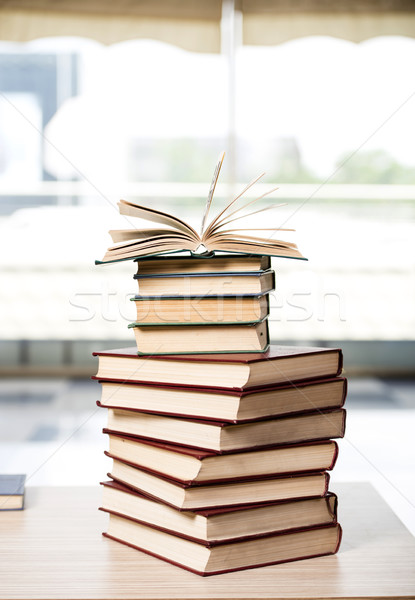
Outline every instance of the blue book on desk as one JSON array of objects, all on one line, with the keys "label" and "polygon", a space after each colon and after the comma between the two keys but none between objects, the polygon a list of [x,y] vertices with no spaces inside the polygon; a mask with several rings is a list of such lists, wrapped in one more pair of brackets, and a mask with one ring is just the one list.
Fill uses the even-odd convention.
[{"label": "blue book on desk", "polygon": [[0,474],[0,511],[9,510],[22,510],[24,507],[24,503],[25,483],[26,475],[22,474]]}]

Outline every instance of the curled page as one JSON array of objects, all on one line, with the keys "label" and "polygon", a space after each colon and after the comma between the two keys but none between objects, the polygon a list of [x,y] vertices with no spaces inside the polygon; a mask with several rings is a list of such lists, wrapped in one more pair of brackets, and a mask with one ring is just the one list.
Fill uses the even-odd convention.
[{"label": "curled page", "polygon": [[169,214],[147,207],[135,204],[121,199],[118,204],[120,213],[121,214],[128,216],[136,217],[170,226],[175,229],[186,233],[191,234],[192,238],[200,240],[199,236],[193,228],[180,219]]}]

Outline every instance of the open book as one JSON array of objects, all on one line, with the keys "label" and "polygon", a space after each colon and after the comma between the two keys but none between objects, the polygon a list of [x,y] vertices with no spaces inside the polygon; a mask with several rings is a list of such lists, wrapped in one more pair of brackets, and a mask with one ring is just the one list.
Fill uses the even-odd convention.
[{"label": "open book", "polygon": [[199,256],[208,255],[216,251],[249,254],[255,254],[304,259],[294,243],[286,242],[269,237],[260,237],[252,234],[261,231],[294,231],[277,227],[236,229],[231,224],[238,220],[282,205],[273,205],[248,212],[244,211],[275,190],[275,188],[237,208],[236,203],[264,174],[262,174],[249,183],[239,195],[235,198],[208,224],[207,220],[216,185],[224,157],[222,153],[216,166],[205,207],[200,234],[184,221],[170,214],[123,200],[118,203],[120,214],[139,218],[163,225],[164,228],[113,230],[109,232],[115,245],[110,247],[102,260],[96,263],[103,263],[186,250]]}]

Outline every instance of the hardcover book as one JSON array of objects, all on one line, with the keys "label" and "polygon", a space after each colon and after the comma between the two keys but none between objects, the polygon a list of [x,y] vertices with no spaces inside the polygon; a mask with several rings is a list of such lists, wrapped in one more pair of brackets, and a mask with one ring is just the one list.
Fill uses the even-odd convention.
[{"label": "hardcover book", "polygon": [[24,507],[25,485],[26,475],[22,474],[0,474],[0,511],[15,510],[22,510]]},{"label": "hardcover book", "polygon": [[261,272],[229,273],[191,273],[184,275],[169,274],[139,275],[134,276],[138,283],[138,290],[140,295],[149,296],[177,295],[182,296],[200,295],[205,296],[218,295],[222,297],[246,294],[263,294],[272,291],[275,287],[275,273],[271,270]]},{"label": "hardcover book", "polygon": [[105,536],[200,575],[205,576],[320,556],[336,553],[341,542],[341,529],[338,523],[289,532],[263,536],[252,540],[238,541],[208,547],[178,536],[172,535],[124,517],[112,514],[109,523],[108,531]]},{"label": "hardcover book", "polygon": [[107,475],[112,479],[124,485],[176,508],[180,510],[189,510],[265,503],[281,500],[291,500],[300,498],[321,497],[328,493],[329,474],[325,472],[278,476],[250,480],[223,482],[193,486],[150,473],[119,459],[113,459],[112,471]]},{"label": "hardcover book", "polygon": [[157,440],[214,451],[218,453],[263,447],[274,445],[291,444],[309,441],[330,439],[343,437],[345,429],[345,413],[344,409],[317,412],[276,418],[239,424],[231,424],[223,422],[178,418],[145,413],[131,410],[113,409],[108,409],[108,422],[107,429],[113,432]]},{"label": "hardcover book", "polygon": [[271,260],[269,256],[232,254],[216,255],[213,254],[199,258],[191,255],[187,256],[179,256],[175,255],[171,256],[164,255],[157,257],[143,257],[137,260],[137,275],[173,274],[178,275],[186,275],[192,273],[224,273],[235,272],[233,273],[260,271],[271,269]]},{"label": "hardcover book", "polygon": [[218,323],[224,325],[261,321],[269,315],[269,294],[245,294],[237,296],[200,295],[184,296],[164,295],[160,296],[143,296],[137,295],[131,299],[135,304],[137,315],[137,322],[144,324],[207,324]]},{"label": "hardcover book", "polygon": [[100,358],[97,378],[120,379],[125,381],[152,382],[226,389],[237,389],[242,390],[261,386],[338,376],[342,370],[343,359],[341,349],[271,345],[265,353],[238,353],[196,354],[161,356],[139,356],[135,347],[113,350],[108,350],[92,353]]},{"label": "hardcover book", "polygon": [[289,501],[281,501],[245,506],[188,511],[181,511],[133,490],[114,481],[103,482],[103,494],[101,510],[122,516],[181,537],[209,546],[236,540],[252,539],[261,535],[335,523],[337,515],[337,497],[331,492],[320,498],[311,498]]},{"label": "hardcover book", "polygon": [[219,455],[213,452],[165,443],[158,441],[112,433],[104,428],[109,437],[109,451],[104,453],[109,457],[121,460],[148,472],[168,478],[189,486],[203,484],[252,479],[295,473],[300,473],[330,470],[334,467],[338,453],[338,445],[332,440],[282,446]]},{"label": "hardcover book", "polygon": [[217,420],[236,423],[305,412],[343,407],[347,387],[345,377],[333,378],[252,388],[247,390],[219,389],[151,383],[142,383],[126,382],[122,380],[100,379],[102,388],[101,405],[110,408],[133,409],[149,413]]},{"label": "hardcover book", "polygon": [[151,325],[144,323],[133,323],[129,325],[134,333],[138,353],[148,355],[210,353],[241,353],[264,352],[269,348],[269,336],[268,321],[264,319],[258,322],[230,324],[225,326],[221,323],[217,324],[200,324],[196,325],[185,323],[178,325],[167,325],[163,324]]}]

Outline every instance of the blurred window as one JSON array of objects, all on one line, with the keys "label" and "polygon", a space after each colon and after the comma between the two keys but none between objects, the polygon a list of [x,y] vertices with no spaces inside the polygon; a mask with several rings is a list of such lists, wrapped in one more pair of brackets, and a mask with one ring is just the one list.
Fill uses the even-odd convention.
[{"label": "blurred window", "polygon": [[[110,244],[107,229],[128,226],[117,214],[116,203],[121,196],[141,200],[199,223],[216,157],[223,148],[229,151],[215,198],[216,207],[264,169],[268,173],[252,193],[261,193],[276,184],[281,188],[272,196],[288,203],[268,222],[297,228],[295,239],[310,260],[308,264],[276,260],[274,266],[278,273],[271,328],[274,339],[318,340],[357,339],[413,340],[415,288],[414,216],[415,208],[415,104],[410,73],[415,60],[415,40],[397,37],[374,38],[359,44],[326,36],[297,39],[274,47],[242,46],[230,62],[226,54],[195,53],[155,40],[128,41],[106,47],[92,40],[71,38],[42,39],[24,44],[0,43],[0,268],[2,273],[1,312],[5,339],[129,339],[126,325],[132,316],[127,297],[136,291],[129,277],[134,269],[131,263],[107,270],[92,266]],[[120,313],[126,327],[120,329]]]}]

